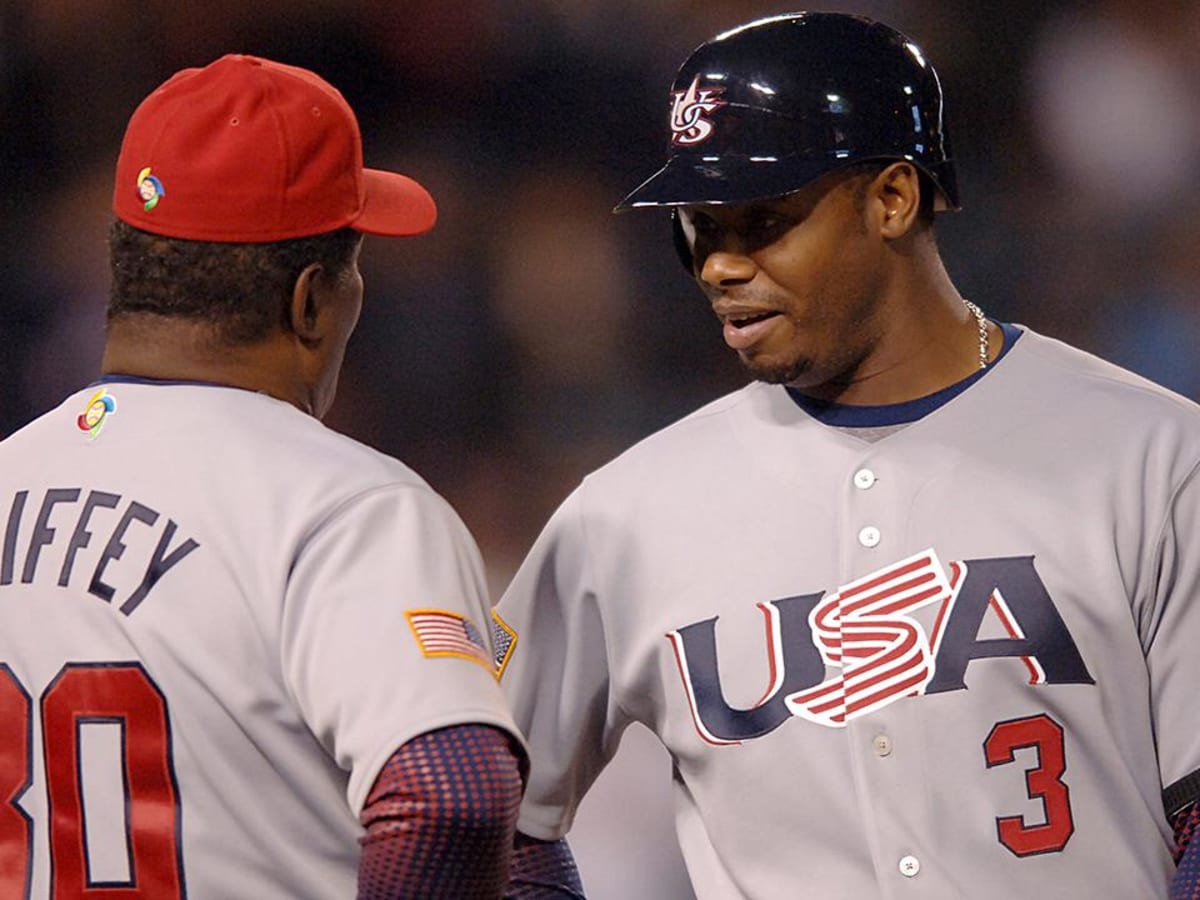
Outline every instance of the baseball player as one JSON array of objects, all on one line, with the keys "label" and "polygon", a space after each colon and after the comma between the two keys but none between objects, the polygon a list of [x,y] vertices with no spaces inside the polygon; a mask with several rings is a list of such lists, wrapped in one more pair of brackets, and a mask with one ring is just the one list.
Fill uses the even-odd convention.
[{"label": "baseball player", "polygon": [[[682,66],[671,89],[669,160],[618,208],[670,207],[679,254],[711,305],[726,341],[756,380],[643,441],[585,479],[554,514],[497,607],[503,685],[530,743],[532,772],[521,814],[513,884],[556,883],[562,897],[582,894],[565,840],[578,804],[633,721],[651,728],[671,754],[678,835],[697,897],[983,900],[1017,897],[1141,900],[1166,897],[1191,828],[1200,786],[1200,606],[1200,542],[1187,536],[1200,520],[1200,409],[1154,384],[1020,325],[997,323],[956,291],[938,255],[935,215],[960,206],[938,77],[917,44],[890,27],[846,14],[791,14],[748,23],[701,45]],[[1177,896],[1197,890],[1181,867]]]},{"label": "baseball player", "polygon": [[340,92],[309,71],[247,56],[226,56],[203,68],[180,71],[145,99],[128,124],[117,165],[111,249],[113,276],[102,378],[0,444],[0,780],[0,894],[6,897],[296,900],[360,898],[495,898],[506,881],[525,755],[496,680],[479,552],[455,512],[405,465],[324,428],[344,350],[361,308],[364,287],[357,263],[362,234],[415,235],[432,228],[437,210],[425,189],[404,175],[364,169],[358,124]]}]

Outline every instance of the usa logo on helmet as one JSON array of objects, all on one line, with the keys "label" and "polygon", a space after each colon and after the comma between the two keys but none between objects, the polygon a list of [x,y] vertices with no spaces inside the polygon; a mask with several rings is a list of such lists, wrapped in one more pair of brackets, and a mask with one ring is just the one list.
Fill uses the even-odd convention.
[{"label": "usa logo on helmet", "polygon": [[727,104],[718,98],[723,91],[721,87],[710,87],[700,88],[698,73],[687,90],[672,92],[673,104],[671,119],[672,143],[679,145],[692,145],[700,143],[710,137],[714,129],[713,123],[704,117]]}]

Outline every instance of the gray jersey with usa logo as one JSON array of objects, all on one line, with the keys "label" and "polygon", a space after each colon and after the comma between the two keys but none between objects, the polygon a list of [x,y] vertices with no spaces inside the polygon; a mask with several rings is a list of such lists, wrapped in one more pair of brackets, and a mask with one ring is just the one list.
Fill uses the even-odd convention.
[{"label": "gray jersey with usa logo", "polygon": [[723,398],[644,441],[584,480],[549,522],[497,608],[505,650],[501,682],[532,748],[532,771],[519,828],[545,840],[566,835],[580,799],[614,752],[627,724],[641,721],[657,735],[674,759],[676,828],[699,898],[913,898],[951,900],[1041,896],[1058,900],[1164,897],[1175,866],[1163,792],[1200,769],[1200,606],[1200,545],[1193,533],[1200,516],[1200,408],[1097,358],[1026,330],[979,382],[920,420],[872,444],[814,420],[779,387],[756,383]]}]

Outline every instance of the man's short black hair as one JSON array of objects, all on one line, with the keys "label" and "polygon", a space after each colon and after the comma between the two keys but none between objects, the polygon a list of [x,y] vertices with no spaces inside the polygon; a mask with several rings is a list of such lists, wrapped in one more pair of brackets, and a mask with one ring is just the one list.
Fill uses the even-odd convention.
[{"label": "man's short black hair", "polygon": [[349,265],[362,234],[348,228],[307,237],[264,243],[219,243],[170,238],[148,233],[116,219],[109,234],[111,285],[107,316],[109,323],[127,316],[146,315],[183,318],[211,325],[216,339],[229,344],[250,344],[266,338],[274,328],[287,327],[288,309],[296,279],[308,264],[319,262],[334,278]]}]

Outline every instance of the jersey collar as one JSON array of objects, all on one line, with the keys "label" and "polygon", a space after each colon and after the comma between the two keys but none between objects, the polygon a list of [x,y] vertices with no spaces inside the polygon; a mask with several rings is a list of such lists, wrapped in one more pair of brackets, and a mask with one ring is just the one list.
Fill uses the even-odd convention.
[{"label": "jersey collar", "polygon": [[810,416],[823,424],[836,427],[863,428],[876,428],[911,423],[928,415],[941,407],[987,375],[1007,353],[1022,334],[1021,330],[1009,323],[998,323],[1003,331],[1004,341],[999,355],[986,368],[978,370],[963,380],[924,397],[896,404],[876,405],[850,405],[816,399],[805,395],[790,387],[785,388],[792,400]]}]

